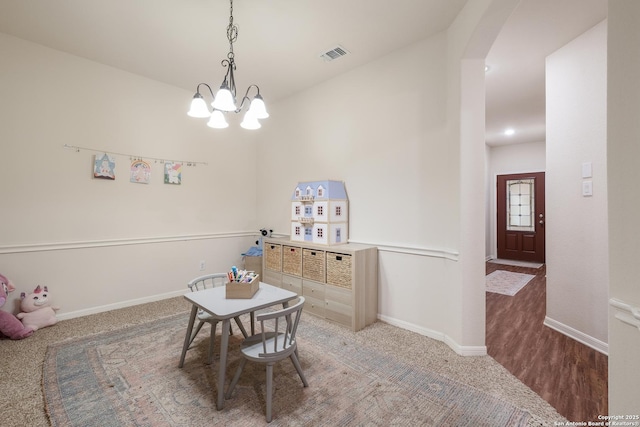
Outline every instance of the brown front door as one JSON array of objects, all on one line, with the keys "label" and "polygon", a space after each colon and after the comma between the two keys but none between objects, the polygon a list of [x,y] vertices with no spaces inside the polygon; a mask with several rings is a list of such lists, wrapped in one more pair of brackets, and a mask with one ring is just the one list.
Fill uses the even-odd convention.
[{"label": "brown front door", "polygon": [[545,233],[544,229],[545,217],[545,177],[544,172],[538,172],[497,176],[497,248],[498,258],[543,263],[545,262]]}]

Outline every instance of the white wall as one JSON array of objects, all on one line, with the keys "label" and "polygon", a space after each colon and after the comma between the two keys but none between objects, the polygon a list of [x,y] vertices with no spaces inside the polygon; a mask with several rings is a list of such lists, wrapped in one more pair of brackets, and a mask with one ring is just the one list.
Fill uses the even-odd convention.
[{"label": "white wall", "polygon": [[[234,207],[246,200],[250,207],[255,201],[255,138],[237,130],[216,131],[185,115],[192,93],[5,35],[0,33],[0,142],[0,191],[3,201],[0,225],[0,271],[13,280],[18,289],[12,296],[13,301],[21,291],[30,292],[37,284],[48,285],[63,314],[162,295],[185,292],[187,280],[201,273],[198,261],[206,260],[206,272],[225,270],[241,260],[240,253],[254,241],[252,230],[257,230],[255,209]],[[93,152],[63,149],[66,144],[144,157],[209,163],[192,167],[183,167],[183,183],[179,187],[162,183],[162,164],[152,162],[152,183],[148,185],[130,183],[128,177],[129,156],[116,155],[116,181],[92,179]],[[251,165],[237,171],[237,161]],[[15,307],[11,300],[4,309],[11,312]]]},{"label": "white wall", "polygon": [[[547,314],[545,324],[603,352],[607,353],[608,241],[606,137],[607,121],[606,99],[607,55],[606,22],[602,22],[548,57],[546,67],[547,151],[546,162]],[[584,162],[592,162],[593,178],[582,179],[582,166]],[[591,181],[593,185],[593,197],[582,197],[583,181]]]},{"label": "white wall", "polygon": [[[350,241],[373,244],[379,247],[379,317],[386,321],[444,341],[463,354],[484,354],[484,215],[467,215],[467,204],[484,204],[484,165],[475,161],[484,154],[483,128],[484,94],[484,68],[482,59],[472,58],[463,65],[465,49],[491,1],[469,3],[449,31],[408,47],[287,99],[271,108],[273,123],[262,133],[266,141],[258,146],[261,165],[257,183],[261,222],[278,233],[288,235],[289,198],[297,182],[307,180],[336,179],[345,181],[350,203]],[[463,91],[461,67],[475,79],[468,84],[475,90]],[[470,163],[474,164],[461,176],[461,162]],[[464,231],[470,228],[477,231],[478,239]],[[466,197],[469,192],[478,197],[478,203]],[[469,144],[461,146],[460,139],[467,138]]]},{"label": "white wall", "polygon": [[[446,218],[446,208],[428,201],[456,198],[445,178],[435,181],[429,178],[435,174],[444,177],[451,176],[444,138],[445,111],[439,107],[445,102],[444,69],[445,36],[441,35],[392,54],[352,72],[348,73],[275,105],[273,109],[274,122],[263,134],[267,140],[258,146],[261,162],[258,198],[260,206],[266,206],[266,223],[282,233],[289,230],[289,206],[287,202],[298,181],[328,179],[345,180],[350,203],[350,223],[349,236],[351,240],[365,241],[375,236],[379,243],[413,243],[431,241],[433,246],[441,247],[447,239],[447,233],[440,225]],[[392,91],[382,87],[380,82],[392,75],[397,84]],[[411,222],[411,227],[397,227],[394,218],[400,214],[403,222]],[[269,165],[280,165],[277,171]],[[270,205],[277,209],[271,212]]]},{"label": "white wall", "polygon": [[[610,284],[609,292],[612,300],[620,301],[640,311],[640,264],[638,260],[638,243],[640,236],[638,225],[638,213],[640,209],[640,188],[637,184],[638,162],[640,158],[640,88],[637,81],[640,70],[640,57],[636,54],[640,49],[640,33],[637,26],[640,21],[640,3],[635,0],[610,0],[608,12],[608,118],[607,145],[609,212]],[[640,395],[637,390],[640,379],[640,319],[634,318],[629,311],[611,308],[609,318],[609,413],[618,415],[637,415],[640,407]]]},{"label": "white wall", "polygon": [[[273,125],[263,131],[266,141],[258,146],[261,163],[258,182],[258,198],[262,222],[278,233],[289,234],[288,212],[290,195],[299,181],[333,179],[345,181],[350,205],[349,241],[379,245],[379,315],[384,319],[441,339],[456,332],[450,325],[461,322],[452,312],[452,306],[459,303],[451,293],[445,265],[457,259],[457,248],[449,246],[452,233],[457,236],[456,224],[451,221],[451,209],[457,205],[457,157],[451,154],[446,132],[446,33],[434,37],[394,53],[281,102],[272,108]],[[392,90],[388,90],[390,80],[394,82]]]},{"label": "white wall", "polygon": [[493,259],[497,258],[497,252],[496,223],[497,219],[496,204],[496,188],[498,175],[535,172],[545,172],[546,143],[542,142],[534,142],[499,146],[487,147],[487,212],[486,259]]}]

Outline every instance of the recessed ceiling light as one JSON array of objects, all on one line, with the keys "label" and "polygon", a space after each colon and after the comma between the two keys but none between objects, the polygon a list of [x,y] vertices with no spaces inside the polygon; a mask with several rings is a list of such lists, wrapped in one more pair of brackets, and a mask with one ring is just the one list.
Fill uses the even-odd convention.
[{"label": "recessed ceiling light", "polygon": [[515,130],[511,128],[504,130],[504,135],[509,136],[511,136],[515,134]]}]

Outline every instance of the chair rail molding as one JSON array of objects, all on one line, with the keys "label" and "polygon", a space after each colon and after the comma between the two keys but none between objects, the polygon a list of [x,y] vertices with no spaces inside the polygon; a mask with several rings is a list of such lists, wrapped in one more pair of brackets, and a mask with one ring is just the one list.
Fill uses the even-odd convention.
[{"label": "chair rail molding", "polygon": [[620,300],[615,298],[611,298],[609,302],[611,306],[617,310],[615,314],[615,318],[625,323],[635,327],[640,331],[640,308],[631,305]]},{"label": "chair rail molding", "polygon": [[400,245],[394,244],[369,242],[353,240],[349,239],[349,243],[360,244],[370,246],[376,246],[380,252],[392,252],[413,255],[447,259],[453,261],[458,261],[459,253],[455,251],[444,249],[440,249],[421,247]]},{"label": "chair rail molding", "polygon": [[[452,261],[459,261],[459,252],[452,250],[405,245],[399,244],[379,242],[365,241],[350,239],[349,238],[348,243],[369,246],[373,246],[377,247],[379,252],[391,252],[412,255],[446,259]],[[284,238],[289,237],[289,234],[276,232],[273,232],[271,236],[275,238]],[[339,248],[340,245],[335,245],[335,248]]]},{"label": "chair rail molding", "polygon": [[30,244],[21,244],[0,246],[0,254],[8,254],[51,251],[93,248],[119,246],[153,244],[182,241],[189,241],[215,239],[246,237],[258,236],[256,232],[225,232],[223,233],[213,233],[182,235],[150,237],[137,237],[116,239],[94,240],[67,242],[34,243]]}]

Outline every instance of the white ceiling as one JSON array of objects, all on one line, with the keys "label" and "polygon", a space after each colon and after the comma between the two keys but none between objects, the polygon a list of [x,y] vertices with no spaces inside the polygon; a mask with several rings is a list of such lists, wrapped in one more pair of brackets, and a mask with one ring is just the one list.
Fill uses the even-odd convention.
[{"label": "white ceiling", "polygon": [[[279,100],[446,29],[468,0],[235,0],[233,16],[240,33],[234,47],[236,57],[236,82],[241,92],[251,83],[258,84],[267,103]],[[223,0],[0,0],[0,31],[27,40],[192,91],[202,81],[217,86],[225,73],[219,62],[227,55],[226,27],[229,21],[229,1]],[[544,57],[606,17],[606,0],[523,0],[507,23],[487,58],[490,70],[487,74],[487,143],[493,144],[544,140]],[[324,62],[318,55],[340,43],[350,54],[333,62]],[[499,134],[507,125],[516,129],[516,134],[508,140]]]},{"label": "white ceiling", "polygon": [[[607,14],[607,0],[522,0],[503,28],[487,56],[486,60],[489,70],[486,75],[486,143],[493,146],[513,143],[545,141],[545,58],[549,55],[604,19]],[[503,131],[510,127],[516,131],[513,136],[506,136]]]}]

